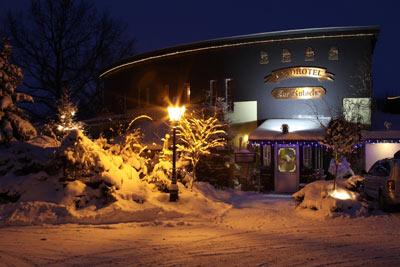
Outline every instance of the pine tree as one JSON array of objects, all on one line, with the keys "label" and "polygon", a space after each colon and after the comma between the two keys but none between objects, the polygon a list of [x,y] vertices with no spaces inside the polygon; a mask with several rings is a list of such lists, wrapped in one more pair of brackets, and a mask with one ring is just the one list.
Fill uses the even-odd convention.
[{"label": "pine tree", "polygon": [[23,74],[21,69],[17,66],[10,63],[10,59],[12,51],[12,47],[6,38],[3,42],[3,49],[0,54],[0,143],[5,143],[14,139],[21,140],[28,140],[36,136],[36,130],[27,119],[22,109],[16,105],[20,102],[32,102],[32,97],[26,94],[18,92],[16,90],[23,80]]},{"label": "pine tree", "polygon": [[61,139],[72,130],[75,129],[82,130],[83,128],[82,123],[76,121],[75,117],[77,113],[77,108],[75,104],[71,100],[69,91],[66,85],[63,90],[63,94],[58,102],[58,109],[57,130]]}]

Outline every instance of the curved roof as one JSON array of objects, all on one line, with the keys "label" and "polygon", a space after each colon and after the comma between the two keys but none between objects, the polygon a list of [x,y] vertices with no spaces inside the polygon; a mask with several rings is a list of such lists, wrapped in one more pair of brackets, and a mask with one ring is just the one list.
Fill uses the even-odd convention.
[{"label": "curved roof", "polygon": [[300,40],[331,38],[358,37],[372,37],[375,41],[380,30],[378,26],[353,26],[349,27],[333,27],[317,28],[277,31],[252,34],[236,36],[214,39],[176,46],[137,55],[128,59],[116,63],[104,69],[99,76],[101,78],[118,71],[137,64],[159,59],[179,55],[203,51],[220,49],[230,47],[237,47],[255,44]]}]

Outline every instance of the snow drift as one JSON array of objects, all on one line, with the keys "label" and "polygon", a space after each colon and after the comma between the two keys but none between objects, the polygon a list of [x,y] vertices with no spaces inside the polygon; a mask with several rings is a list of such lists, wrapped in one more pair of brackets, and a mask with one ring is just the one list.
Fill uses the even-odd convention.
[{"label": "snow drift", "polygon": [[[293,198],[298,202],[297,210],[306,212],[316,217],[329,217],[346,216],[351,217],[364,216],[368,215],[368,208],[366,204],[355,190],[358,184],[362,181],[362,177],[358,176],[353,176],[348,179],[337,179],[336,191],[333,190],[333,181],[329,181],[319,180],[306,185],[304,188],[293,194]],[[309,213],[310,210],[315,211],[314,213]]]}]

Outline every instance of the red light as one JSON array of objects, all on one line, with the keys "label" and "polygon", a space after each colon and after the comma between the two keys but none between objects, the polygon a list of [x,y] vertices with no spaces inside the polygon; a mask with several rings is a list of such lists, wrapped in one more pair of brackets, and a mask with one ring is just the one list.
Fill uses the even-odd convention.
[{"label": "red light", "polygon": [[387,183],[387,188],[389,192],[394,192],[395,190],[395,181],[393,180],[388,180]]}]

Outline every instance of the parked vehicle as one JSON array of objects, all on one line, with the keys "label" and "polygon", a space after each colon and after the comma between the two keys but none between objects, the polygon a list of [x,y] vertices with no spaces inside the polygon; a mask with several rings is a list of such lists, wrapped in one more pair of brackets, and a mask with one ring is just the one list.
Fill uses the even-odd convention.
[{"label": "parked vehicle", "polygon": [[364,191],[367,196],[377,200],[381,209],[386,209],[390,206],[396,205],[400,204],[400,151],[395,153],[393,158],[382,159],[378,161],[370,168],[369,172],[365,175],[364,186]]}]

